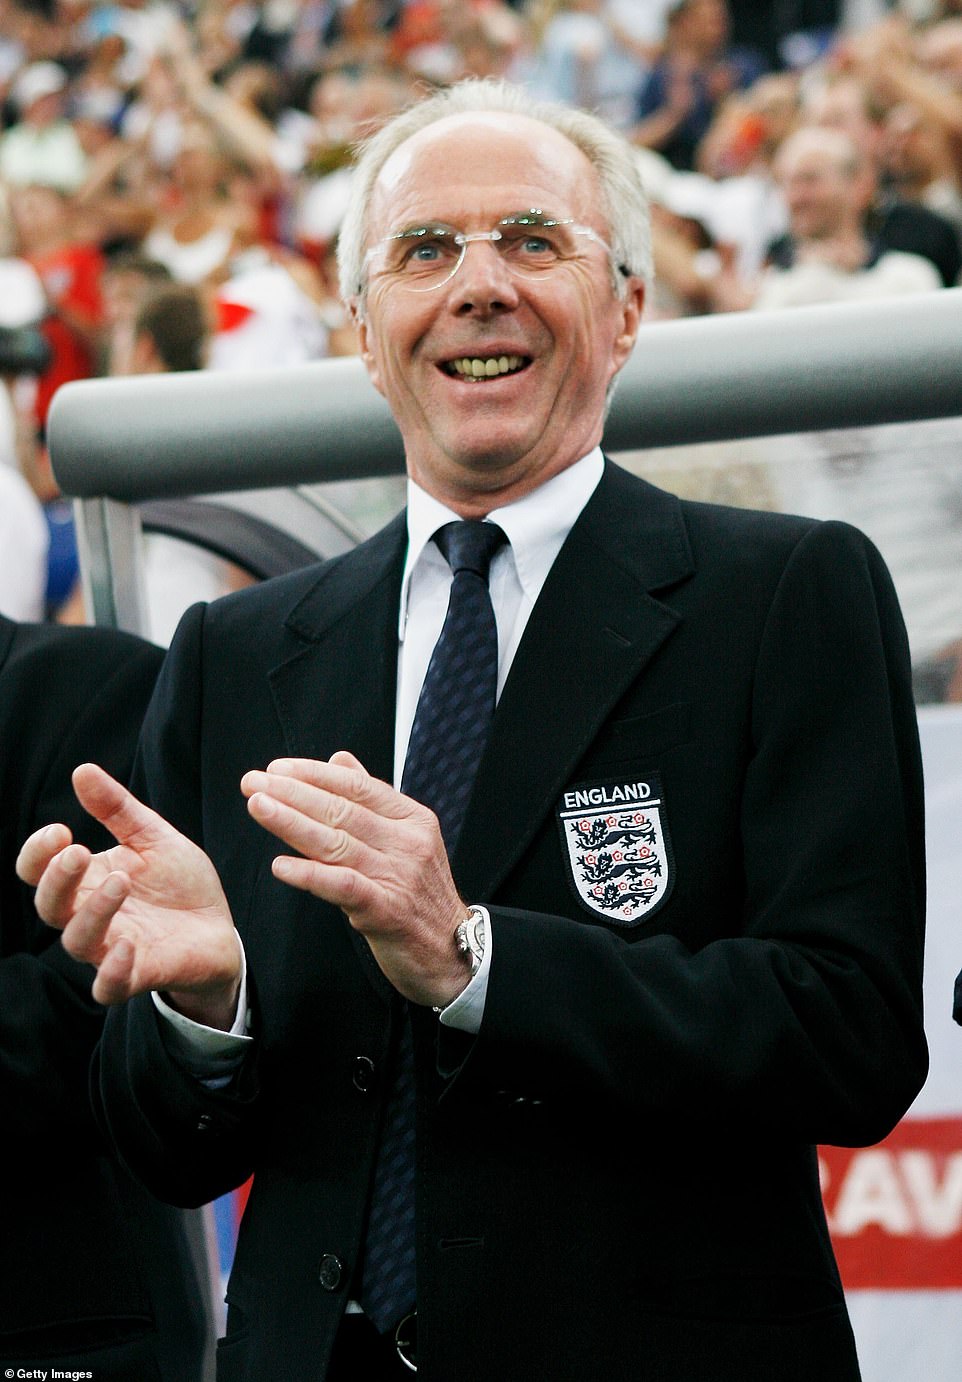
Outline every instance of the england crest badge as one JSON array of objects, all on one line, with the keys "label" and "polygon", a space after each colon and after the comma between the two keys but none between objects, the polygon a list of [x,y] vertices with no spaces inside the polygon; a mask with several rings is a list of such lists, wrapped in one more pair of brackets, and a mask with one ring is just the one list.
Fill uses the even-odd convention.
[{"label": "england crest badge", "polygon": [[630,927],[643,923],[666,902],[674,881],[674,866],[664,809],[664,801],[657,775],[649,774],[645,780],[596,782],[566,789],[557,808],[557,819],[575,893],[582,905],[615,926]]}]

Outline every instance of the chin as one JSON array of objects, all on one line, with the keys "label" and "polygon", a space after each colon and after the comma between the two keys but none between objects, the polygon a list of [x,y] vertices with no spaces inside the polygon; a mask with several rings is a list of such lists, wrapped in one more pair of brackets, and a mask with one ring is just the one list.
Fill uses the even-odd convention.
[{"label": "chin", "polygon": [[467,441],[462,436],[445,449],[446,464],[466,478],[507,477],[515,472],[516,468],[524,466],[524,458],[531,452],[532,438],[493,436],[491,430],[487,429],[484,434]]}]

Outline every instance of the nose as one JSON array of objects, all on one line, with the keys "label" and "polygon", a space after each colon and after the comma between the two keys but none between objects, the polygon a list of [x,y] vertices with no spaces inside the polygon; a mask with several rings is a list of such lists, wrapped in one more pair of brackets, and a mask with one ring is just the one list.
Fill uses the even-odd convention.
[{"label": "nose", "polygon": [[460,315],[481,314],[513,310],[519,302],[516,280],[496,246],[494,239],[488,234],[467,237],[459,267],[449,282],[449,307]]}]

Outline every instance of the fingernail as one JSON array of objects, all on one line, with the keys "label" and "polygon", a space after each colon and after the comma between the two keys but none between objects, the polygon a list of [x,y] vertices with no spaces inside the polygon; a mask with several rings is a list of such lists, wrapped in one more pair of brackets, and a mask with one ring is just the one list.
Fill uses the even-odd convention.
[{"label": "fingernail", "polygon": [[109,899],[118,900],[124,896],[125,892],[125,881],[118,875],[112,874],[108,876],[103,885],[103,892]]}]

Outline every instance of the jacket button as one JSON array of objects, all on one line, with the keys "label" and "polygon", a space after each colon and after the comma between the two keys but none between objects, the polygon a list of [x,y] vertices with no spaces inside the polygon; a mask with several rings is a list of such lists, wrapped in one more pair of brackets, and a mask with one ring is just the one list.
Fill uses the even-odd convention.
[{"label": "jacket button", "polygon": [[352,1081],[356,1089],[363,1093],[369,1093],[373,1086],[375,1069],[373,1061],[365,1056],[356,1056],[353,1063]]},{"label": "jacket button", "polygon": [[342,1261],[334,1254],[327,1253],[323,1256],[320,1263],[318,1274],[318,1280],[323,1289],[330,1292],[336,1292],[339,1288],[343,1279],[344,1271]]}]

